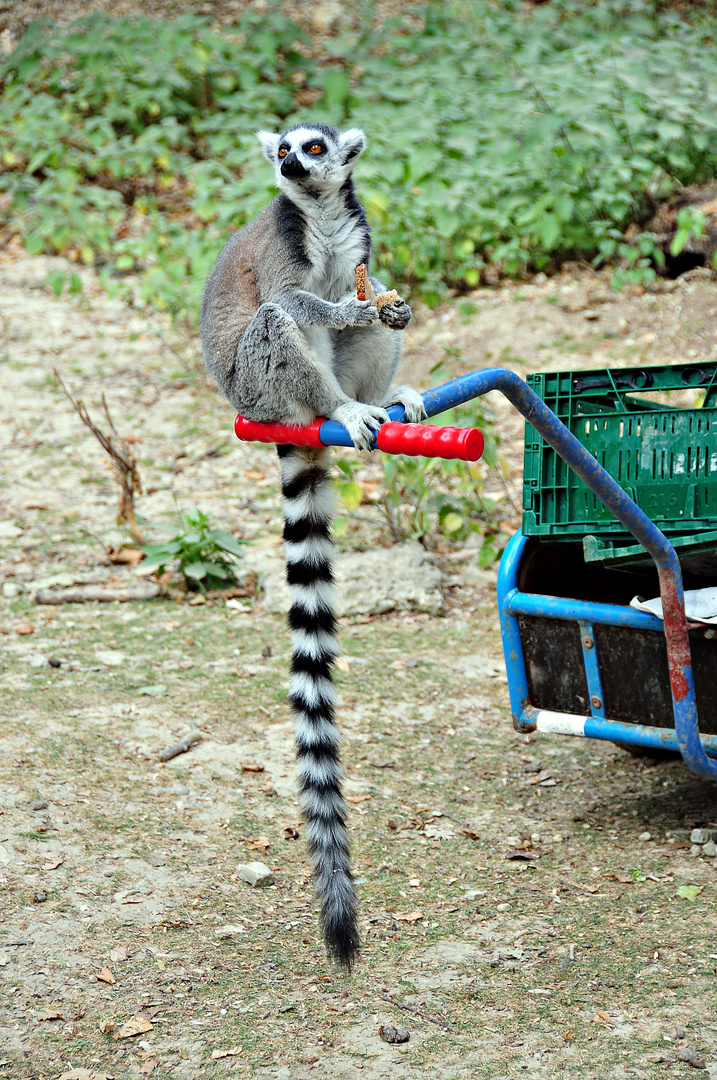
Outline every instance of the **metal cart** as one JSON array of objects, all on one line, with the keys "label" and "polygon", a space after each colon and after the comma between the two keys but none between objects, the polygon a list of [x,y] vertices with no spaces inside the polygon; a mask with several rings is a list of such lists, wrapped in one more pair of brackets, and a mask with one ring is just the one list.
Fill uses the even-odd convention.
[{"label": "metal cart", "polygon": [[[429,418],[493,390],[499,390],[652,558],[657,573],[664,620],[634,610],[625,603],[549,594],[549,582],[570,579],[560,560],[551,573],[540,542],[518,534],[509,542],[501,562],[497,586],[513,723],[517,730],[550,732],[609,740],[626,746],[678,751],[694,773],[717,778],[717,715],[717,640],[708,639],[698,630],[690,632],[685,614],[682,570],[674,546],[612,476],[520,376],[506,369],[488,368],[461,377],[422,394]],[[483,446],[478,432],[468,437],[465,430],[402,425],[403,407],[389,408],[392,423],[379,429],[376,447],[389,452],[478,459]],[[235,431],[240,438],[308,446],[353,445],[347,431],[335,422],[318,420],[306,428],[256,424],[238,416]],[[698,700],[712,716],[701,732],[698,720]],[[645,698],[651,687],[656,694],[654,702]],[[697,677],[696,693],[693,650]]]}]

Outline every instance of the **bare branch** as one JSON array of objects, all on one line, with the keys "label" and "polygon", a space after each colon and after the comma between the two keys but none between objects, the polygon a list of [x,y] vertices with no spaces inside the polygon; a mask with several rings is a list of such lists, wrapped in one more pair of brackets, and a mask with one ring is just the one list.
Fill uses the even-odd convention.
[{"label": "bare branch", "polygon": [[54,373],[64,392],[83,422],[90,430],[111,459],[118,488],[119,518],[127,524],[132,537],[140,544],[146,543],[144,537],[135,519],[134,500],[135,494],[142,494],[141,479],[137,463],[124,439],[118,434],[111,418],[104,394],[101,399],[104,413],[110,430],[110,435],[104,434],[91,419],[82,400],[74,398],[65,385],[56,369]]}]

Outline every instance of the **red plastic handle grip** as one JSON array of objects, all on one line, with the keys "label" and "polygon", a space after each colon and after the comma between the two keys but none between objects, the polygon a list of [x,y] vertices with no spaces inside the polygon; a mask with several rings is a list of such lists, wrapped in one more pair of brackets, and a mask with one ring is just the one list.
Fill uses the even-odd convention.
[{"label": "red plastic handle grip", "polygon": [[320,448],[324,446],[319,436],[319,429],[324,422],[324,418],[318,418],[308,425],[288,425],[276,423],[263,423],[250,420],[238,414],[235,421],[235,433],[238,438],[244,440],[279,444]]},{"label": "red plastic handle grip", "polygon": [[459,428],[455,427],[387,422],[380,427],[377,434],[377,447],[386,453],[416,455],[437,458],[476,461],[480,459],[484,448],[484,438],[480,430],[473,428]]}]

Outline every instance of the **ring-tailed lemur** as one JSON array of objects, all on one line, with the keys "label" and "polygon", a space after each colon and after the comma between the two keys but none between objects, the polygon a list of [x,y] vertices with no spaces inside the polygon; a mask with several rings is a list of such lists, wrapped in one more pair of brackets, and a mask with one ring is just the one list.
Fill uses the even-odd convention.
[{"label": "ring-tailed lemur", "polygon": [[[360,263],[370,264],[370,233],[364,211],[355,194],[350,173],[365,145],[364,133],[355,129],[343,132],[320,123],[293,128],[281,134],[257,133],[266,156],[274,166],[280,193],[257,218],[233,236],[219,257],[206,286],[202,307],[202,338],[206,364],[232,405],[247,418],[263,422],[306,423],[321,415],[345,424],[357,448],[369,448],[390,404],[403,404],[408,422],[425,417],[421,396],[410,387],[390,388],[400,357],[400,336],[392,327],[407,325],[411,310],[401,301],[379,314],[371,302],[356,299],[355,272]],[[359,948],[356,898],[349,858],[345,801],[342,792],[331,668],[337,653],[332,574],[332,501],[329,477],[330,451],[280,446],[288,582],[293,596],[289,617],[293,649],[290,699],[295,717],[300,798],[321,909],[321,921],[328,954],[349,967]],[[384,290],[378,281],[370,278],[376,293]]]}]

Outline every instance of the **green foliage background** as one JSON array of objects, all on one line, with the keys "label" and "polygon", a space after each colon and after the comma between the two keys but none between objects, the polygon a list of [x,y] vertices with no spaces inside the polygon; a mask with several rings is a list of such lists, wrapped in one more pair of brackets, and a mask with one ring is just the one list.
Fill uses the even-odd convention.
[{"label": "green foliage background", "polygon": [[426,3],[421,23],[396,21],[375,32],[370,2],[362,6],[363,24],[315,44],[274,4],[264,15],[246,11],[235,28],[218,35],[202,18],[187,16],[171,21],[91,15],[68,29],[35,23],[0,68],[0,192],[4,193],[8,223],[31,252],[67,252],[102,267],[108,289],[132,285],[137,299],[194,320],[204,280],[228,233],[252,217],[273,195],[271,170],[261,159],[253,133],[259,128],[279,129],[307,117],[364,127],[370,140],[356,177],[375,230],[375,260],[385,278],[406,284],[433,305],[450,289],[474,287],[488,264],[509,275],[578,254],[599,261],[619,255],[648,266],[654,252],[643,235],[630,251],[622,235],[627,223],[645,221],[656,201],[681,184],[705,181],[714,174],[717,152],[717,19],[707,10],[686,15],[651,0],[557,0],[537,6],[469,0],[463,3]]}]

